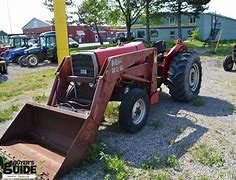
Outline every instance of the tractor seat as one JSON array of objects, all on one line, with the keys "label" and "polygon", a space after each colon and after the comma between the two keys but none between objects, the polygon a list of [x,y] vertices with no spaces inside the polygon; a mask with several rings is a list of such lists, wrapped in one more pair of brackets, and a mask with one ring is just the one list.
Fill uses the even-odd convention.
[{"label": "tractor seat", "polygon": [[166,52],[166,41],[161,40],[163,41],[158,41],[153,43],[152,47],[155,47],[157,50],[159,55],[160,53],[163,54]]}]

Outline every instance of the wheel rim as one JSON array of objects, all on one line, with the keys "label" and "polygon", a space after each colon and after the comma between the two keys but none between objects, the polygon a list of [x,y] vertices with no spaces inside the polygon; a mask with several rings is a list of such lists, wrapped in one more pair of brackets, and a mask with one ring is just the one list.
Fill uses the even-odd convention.
[{"label": "wheel rim", "polygon": [[145,115],[146,110],[146,106],[144,100],[142,99],[138,99],[135,103],[132,110],[132,119],[133,123],[137,125],[138,124],[142,121]]},{"label": "wheel rim", "polygon": [[35,57],[31,57],[29,60],[30,64],[34,66],[37,64],[37,58]]},{"label": "wheel rim", "polygon": [[191,91],[195,91],[197,89],[199,82],[200,77],[200,73],[198,65],[195,63],[194,63],[191,68],[189,74],[189,84],[191,88]]}]

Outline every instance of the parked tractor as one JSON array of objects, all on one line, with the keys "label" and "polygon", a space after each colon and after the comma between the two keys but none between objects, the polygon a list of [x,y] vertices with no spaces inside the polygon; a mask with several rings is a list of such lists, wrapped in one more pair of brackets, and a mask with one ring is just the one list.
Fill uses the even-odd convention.
[{"label": "parked tractor", "polygon": [[235,44],[233,50],[232,55],[227,55],[224,60],[223,65],[224,70],[227,71],[232,71],[234,63],[235,65],[236,63],[236,46]]},{"label": "parked tractor", "polygon": [[10,39],[10,44],[8,46],[4,46],[0,47],[0,53],[2,57],[4,53],[4,52],[10,49],[20,48],[23,47],[27,47],[29,46],[28,43],[29,38],[25,35],[13,35],[15,36],[10,36],[9,41]]},{"label": "parked tractor", "polygon": [[10,46],[9,50],[6,50],[2,55],[3,59],[6,61],[7,65],[11,62],[16,63],[18,63],[20,56],[24,55],[24,50],[28,48],[29,48],[28,42],[29,38],[25,35],[18,35],[16,36],[11,36],[10,39]]},{"label": "parked tractor", "polygon": [[56,49],[56,37],[55,32],[51,31],[52,32],[45,32],[40,34],[39,39],[38,46],[29,48],[24,51],[24,56],[21,56],[19,60],[19,64],[23,67],[26,66],[30,67],[34,67],[38,65],[39,62],[43,62],[45,60],[49,60],[53,62],[54,62],[57,60]]},{"label": "parked tractor", "polygon": [[148,118],[149,108],[151,104],[158,103],[161,85],[164,84],[169,88],[169,93],[174,100],[182,102],[189,102],[198,96],[200,90],[202,74],[202,70],[199,55],[194,51],[188,50],[184,43],[179,39],[173,48],[166,53],[165,41],[156,42],[153,48],[145,48],[143,42],[135,42],[111,48],[86,51],[82,51],[69,57],[65,57],[57,70],[55,80],[53,84],[47,106],[34,103],[27,103],[22,109],[0,140],[0,152],[9,159],[24,160],[32,160],[40,169],[42,179],[57,179],[73,168],[81,164],[88,153],[90,145],[95,142],[98,129],[104,118],[104,113],[109,101],[120,101],[119,114],[119,123],[122,129],[130,133],[136,133],[144,127]]}]

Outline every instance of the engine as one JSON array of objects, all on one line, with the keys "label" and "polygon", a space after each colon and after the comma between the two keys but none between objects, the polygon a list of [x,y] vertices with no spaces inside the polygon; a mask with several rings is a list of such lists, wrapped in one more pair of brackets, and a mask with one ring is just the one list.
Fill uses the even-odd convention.
[{"label": "engine", "polygon": [[74,79],[69,88],[67,92],[66,98],[68,102],[72,102],[76,106],[83,107],[89,109],[91,106],[96,87],[96,79],[102,66],[105,62],[107,58],[113,56],[127,53],[140,50],[145,48],[143,42],[134,42],[128,44],[111,48],[102,49],[98,49],[84,52],[83,51],[76,54],[72,55],[72,75]]}]

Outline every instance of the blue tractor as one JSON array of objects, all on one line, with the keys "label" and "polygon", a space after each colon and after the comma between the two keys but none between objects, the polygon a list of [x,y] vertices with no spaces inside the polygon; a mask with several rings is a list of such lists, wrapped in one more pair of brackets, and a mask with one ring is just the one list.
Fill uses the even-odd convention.
[{"label": "blue tractor", "polygon": [[17,63],[18,63],[19,59],[23,54],[24,56],[24,50],[30,47],[29,46],[28,42],[29,38],[25,35],[17,35],[15,36],[11,36],[10,39],[10,49],[6,50],[2,55],[2,57],[8,65],[10,62]]},{"label": "blue tractor", "polygon": [[26,66],[30,67],[34,67],[38,65],[38,63],[42,62],[45,60],[50,60],[51,62],[55,62],[57,61],[56,44],[56,35],[54,31],[49,31],[51,32],[45,32],[40,34],[38,44],[36,47],[32,47],[24,50],[24,55],[20,57],[19,62],[19,63],[22,67]]}]

